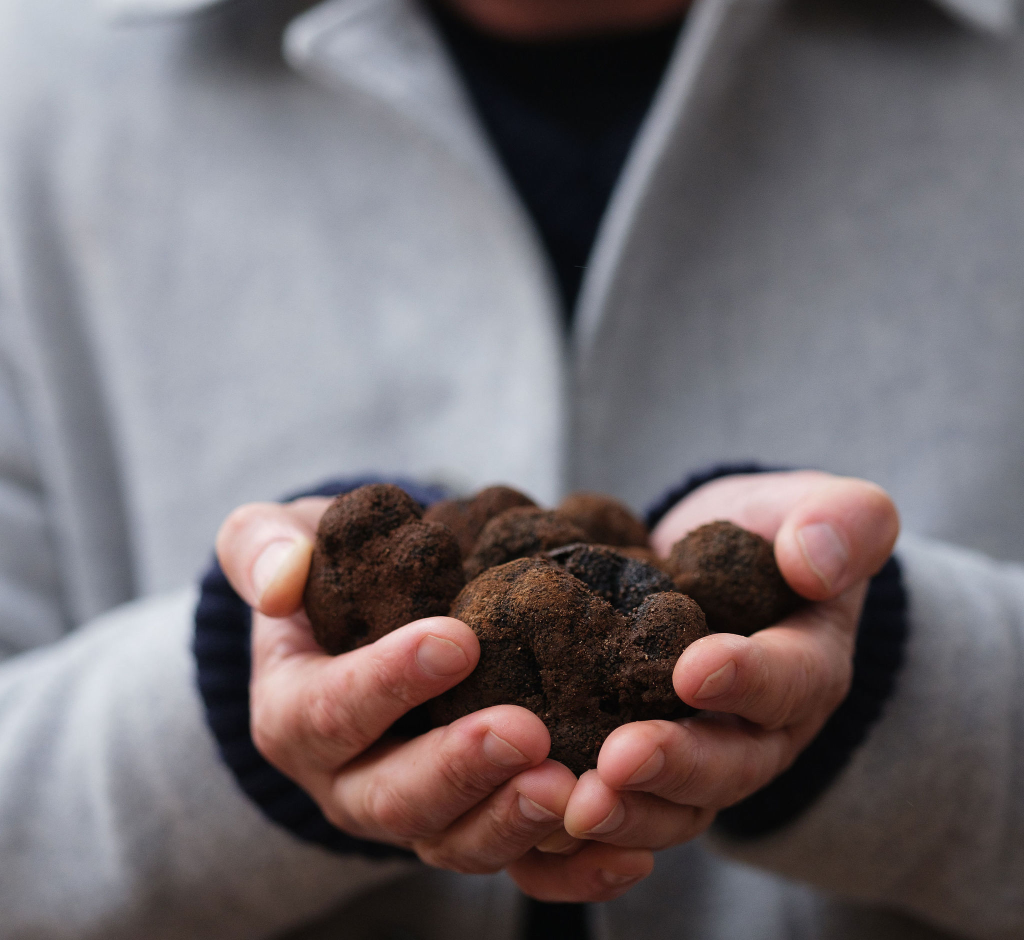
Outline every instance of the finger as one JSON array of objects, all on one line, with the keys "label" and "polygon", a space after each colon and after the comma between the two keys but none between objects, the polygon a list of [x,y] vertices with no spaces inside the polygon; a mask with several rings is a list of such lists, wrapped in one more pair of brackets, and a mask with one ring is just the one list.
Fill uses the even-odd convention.
[{"label": "finger", "polygon": [[850,685],[855,622],[854,616],[829,616],[822,609],[810,608],[798,611],[781,625],[744,637],[732,634],[714,634],[692,643],[677,661],[673,674],[674,688],[682,700],[695,708],[735,714],[769,730],[825,718],[842,701]]},{"label": "finger", "polygon": [[731,521],[770,540],[774,539],[787,513],[809,490],[835,478],[823,472],[806,470],[787,472],[732,475],[708,482],[675,505],[651,534],[651,545],[659,556],[667,557],[674,543],[699,526],[717,520]]},{"label": "finger", "polygon": [[568,858],[539,852],[534,849],[507,867],[507,871],[524,893],[540,901],[567,903],[594,903],[614,900],[651,873],[654,863],[653,854],[648,850],[624,849],[598,843],[588,843],[580,852]]},{"label": "finger", "polygon": [[251,503],[234,510],[221,526],[216,539],[216,551],[221,567],[232,586],[250,606],[271,617],[284,617],[299,609],[308,573],[318,520],[331,501],[325,498],[307,498],[289,504]]},{"label": "finger", "polygon": [[[645,793],[680,806],[719,809],[737,802],[766,784],[788,766],[802,747],[802,742],[786,731],[765,732],[725,716],[708,716],[676,722],[662,721],[639,722],[617,728],[605,742],[599,756],[597,774],[612,794]],[[580,825],[592,824],[597,815],[610,808],[600,790],[590,790],[594,806],[573,803],[567,812],[567,825],[577,825],[576,813],[580,812]]]},{"label": "finger", "polygon": [[580,850],[586,843],[569,835],[565,830],[564,826],[557,830],[546,838],[536,844],[535,848],[540,852],[566,856],[574,854]]},{"label": "finger", "polygon": [[573,792],[565,813],[565,831],[576,837],[628,848],[662,849],[691,840],[704,831],[714,819],[715,809],[675,803],[645,792],[621,792],[608,786],[597,771],[589,771],[582,776]]},{"label": "finger", "polygon": [[440,868],[467,873],[495,873],[520,857],[538,842],[563,829],[562,822],[566,806],[576,784],[576,777],[562,764],[548,760],[538,766],[519,774],[440,833],[432,838],[415,842],[412,846],[423,862]]},{"label": "finger", "polygon": [[899,516],[893,501],[883,489],[866,481],[848,478],[830,478],[809,490],[787,514],[775,538],[775,552],[777,563],[788,583],[800,594],[812,600],[823,600],[836,597],[856,583],[874,576],[891,554],[900,529]]},{"label": "finger", "polygon": [[458,683],[470,673],[479,659],[479,642],[472,630],[460,621],[443,617],[424,619],[395,630],[376,642],[336,657],[309,650],[310,636],[298,617],[280,621],[258,616],[253,619],[253,671],[251,698],[253,740],[262,753],[285,773],[333,772],[372,745],[400,716]]},{"label": "finger", "polygon": [[[525,709],[508,705],[481,710],[398,746],[390,746],[381,755],[376,748],[340,771],[325,789],[313,792],[333,822],[341,828],[367,838],[413,842],[434,839],[513,776],[544,761],[550,747],[549,734],[539,718]],[[524,846],[523,851],[556,827],[551,826]]]}]

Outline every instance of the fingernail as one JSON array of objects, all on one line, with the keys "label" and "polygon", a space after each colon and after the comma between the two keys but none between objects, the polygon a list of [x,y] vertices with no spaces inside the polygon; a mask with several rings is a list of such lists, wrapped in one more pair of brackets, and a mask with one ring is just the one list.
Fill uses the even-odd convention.
[{"label": "fingernail", "polygon": [[843,574],[849,560],[849,552],[845,543],[831,524],[822,522],[807,525],[796,532],[796,538],[806,562],[827,589],[831,589]]},{"label": "fingernail", "polygon": [[550,823],[561,819],[561,817],[520,793],[518,800],[520,813],[526,818],[534,822],[541,823]]},{"label": "fingernail", "polygon": [[709,699],[721,696],[729,692],[734,685],[737,673],[737,667],[734,660],[729,660],[726,664],[707,677],[700,688],[694,696],[695,700]]},{"label": "fingernail", "polygon": [[550,835],[535,846],[542,853],[564,855],[573,854],[584,843],[570,835],[562,829]]},{"label": "fingernail", "polygon": [[299,548],[299,544],[293,539],[278,539],[267,545],[254,563],[251,572],[251,579],[258,603],[275,580],[279,572],[283,569],[288,558]]},{"label": "fingernail", "polygon": [[469,664],[469,660],[464,651],[455,642],[432,635],[427,635],[421,640],[416,653],[416,659],[420,667],[428,674],[439,677],[449,677],[465,671]]},{"label": "fingernail", "polygon": [[635,881],[639,880],[639,876],[619,874],[605,870],[600,870],[600,876],[604,883],[611,887],[616,887],[623,886]]},{"label": "fingernail", "polygon": [[483,740],[482,747],[485,757],[492,763],[500,767],[511,767],[518,766],[528,763],[528,759],[517,748],[498,736],[492,731],[488,731]]},{"label": "fingernail", "polygon": [[625,809],[623,804],[620,800],[603,821],[596,826],[591,828],[587,834],[602,835],[610,833],[619,828],[625,818]]},{"label": "fingernail", "polygon": [[664,767],[665,763],[665,756],[663,751],[659,747],[649,759],[626,781],[626,785],[637,785],[646,783],[659,774]]}]

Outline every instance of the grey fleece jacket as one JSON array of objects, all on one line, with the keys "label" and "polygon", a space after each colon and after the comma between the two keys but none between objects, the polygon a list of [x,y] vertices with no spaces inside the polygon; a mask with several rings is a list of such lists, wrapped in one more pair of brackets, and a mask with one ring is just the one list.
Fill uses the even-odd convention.
[{"label": "grey fleece jacket", "polygon": [[894,493],[909,533],[898,548],[911,601],[908,658],[884,714],[830,790],[788,828],[757,841],[706,840],[662,854],[654,876],[595,915],[599,937],[700,938],[1024,937],[1024,502],[1024,369],[1024,51],[1012,0],[699,0],[604,220],[569,343],[560,337],[556,294],[539,245],[425,17],[411,0],[264,0],[107,0],[0,0],[0,673],[0,935],[7,937],[200,938],[447,936],[514,937],[520,908],[509,880],[434,873],[412,863],[341,857],[300,841],[261,816],[220,761],[200,705],[189,647],[194,588],[220,519],[237,503],[300,489],[325,477],[378,471],[471,486],[504,479],[549,502],[568,486],[608,489],[639,507],[690,468],[747,457],[867,476]]}]

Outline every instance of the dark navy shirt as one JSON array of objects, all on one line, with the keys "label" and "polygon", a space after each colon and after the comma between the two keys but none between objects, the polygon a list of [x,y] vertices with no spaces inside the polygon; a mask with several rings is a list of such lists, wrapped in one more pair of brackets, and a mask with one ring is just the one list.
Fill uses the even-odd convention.
[{"label": "dark navy shirt", "polygon": [[482,121],[510,177],[534,221],[551,260],[561,290],[567,322],[571,316],[596,233],[631,146],[649,108],[677,40],[680,20],[652,29],[616,35],[542,41],[507,40],[481,32],[434,3],[433,12]]}]

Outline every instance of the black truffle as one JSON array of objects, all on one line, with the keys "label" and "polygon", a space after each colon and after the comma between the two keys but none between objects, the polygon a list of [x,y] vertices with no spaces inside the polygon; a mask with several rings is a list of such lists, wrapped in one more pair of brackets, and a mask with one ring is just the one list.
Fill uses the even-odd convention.
[{"label": "black truffle", "polygon": [[[481,660],[470,677],[429,704],[432,719],[443,724],[479,709],[509,702],[530,709],[544,721],[552,737],[551,758],[562,761],[577,775],[595,766],[599,748],[610,731],[626,722],[657,718],[675,718],[692,712],[674,693],[671,677],[675,662],[687,645],[708,632],[700,609],[692,600],[672,591],[651,593],[626,615],[550,558],[522,558],[484,571],[459,594],[450,613],[468,624],[481,640]],[[621,604],[635,595],[635,587],[621,583],[612,592]],[[647,576],[650,584],[657,581],[657,572]]]},{"label": "black truffle", "polygon": [[634,516],[626,506],[617,500],[601,494],[586,492],[576,492],[567,496],[559,506],[557,512],[585,531],[590,542],[617,547],[646,547],[648,543],[648,531],[644,523]]},{"label": "black truffle", "polygon": [[489,521],[482,530],[472,553],[465,561],[466,580],[471,580],[487,569],[515,559],[543,553],[551,549],[571,543],[590,541],[584,531],[556,512],[533,507],[521,507],[507,510]]},{"label": "black truffle", "polygon": [[667,564],[677,590],[691,597],[703,608],[710,631],[748,635],[781,621],[799,606],[801,599],[786,583],[776,564],[772,544],[758,535],[726,521],[718,521],[697,528],[673,546]]},{"label": "black truffle", "polygon": [[527,495],[507,486],[497,485],[483,489],[472,497],[439,501],[426,509],[423,516],[424,521],[446,524],[455,535],[464,558],[470,555],[483,528],[490,520],[508,509],[519,507],[536,507],[535,503]]},{"label": "black truffle", "polygon": [[326,511],[319,525],[304,601],[317,642],[330,654],[341,653],[372,642],[400,626],[417,619],[447,614],[452,602],[465,583],[456,537],[443,524],[423,522],[421,507],[399,487],[375,483],[338,497]]}]

